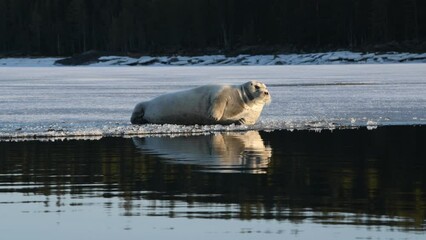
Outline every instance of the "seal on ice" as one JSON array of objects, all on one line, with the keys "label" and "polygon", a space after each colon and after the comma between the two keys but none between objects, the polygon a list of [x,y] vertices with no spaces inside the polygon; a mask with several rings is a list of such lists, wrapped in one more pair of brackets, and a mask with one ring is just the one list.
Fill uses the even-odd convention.
[{"label": "seal on ice", "polygon": [[255,124],[260,115],[265,104],[269,104],[271,100],[271,96],[265,84],[258,81],[250,81],[240,85],[206,85],[187,90],[161,95],[149,101],[139,103],[135,106],[131,118],[131,124],[145,124],[149,123],[158,124],[179,124],[183,125],[202,124],[206,125],[217,124],[227,125],[230,124],[242,124],[251,125]]}]

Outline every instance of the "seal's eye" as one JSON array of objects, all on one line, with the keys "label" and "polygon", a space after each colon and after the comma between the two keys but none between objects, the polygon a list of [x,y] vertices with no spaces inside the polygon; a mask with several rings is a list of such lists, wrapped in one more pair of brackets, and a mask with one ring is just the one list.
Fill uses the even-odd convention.
[{"label": "seal's eye", "polygon": [[255,89],[259,90],[257,89],[260,89],[260,87],[256,85],[255,88]]}]

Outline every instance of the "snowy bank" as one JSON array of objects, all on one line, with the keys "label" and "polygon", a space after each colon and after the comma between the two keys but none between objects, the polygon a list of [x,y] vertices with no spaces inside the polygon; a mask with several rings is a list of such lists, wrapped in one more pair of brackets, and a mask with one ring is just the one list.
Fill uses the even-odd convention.
[{"label": "snowy bank", "polygon": [[383,53],[367,53],[344,51],[336,52],[314,53],[304,54],[289,54],[267,55],[241,55],[230,57],[223,55],[183,56],[144,56],[139,58],[135,58],[124,56],[95,56],[91,58],[84,57],[81,61],[81,56],[59,59],[61,58],[0,58],[0,66],[51,66],[76,65],[99,66],[196,66],[219,65],[231,65],[235,66],[244,65],[309,65],[332,64],[366,64],[393,63],[426,63],[426,53],[399,53],[395,52]]},{"label": "snowy bank", "polygon": [[54,66],[56,61],[62,59],[60,58],[0,58],[0,67],[2,66],[6,66],[10,67],[14,66],[21,67],[43,67]]},{"label": "snowy bank", "polygon": [[421,54],[407,53],[363,53],[344,51],[338,52],[317,53],[303,54],[291,54],[269,55],[239,55],[235,57],[227,57],[223,55],[197,56],[187,57],[189,56],[155,57],[146,56],[139,58],[135,58],[115,56],[100,57],[97,63],[91,64],[94,66],[100,66],[123,65],[127,66],[148,65],[171,66],[175,66],[198,65],[202,66],[209,65],[308,65],[331,64],[336,64],[367,63],[371,64],[382,63],[403,63],[407,62],[414,63],[426,63],[426,53]]}]

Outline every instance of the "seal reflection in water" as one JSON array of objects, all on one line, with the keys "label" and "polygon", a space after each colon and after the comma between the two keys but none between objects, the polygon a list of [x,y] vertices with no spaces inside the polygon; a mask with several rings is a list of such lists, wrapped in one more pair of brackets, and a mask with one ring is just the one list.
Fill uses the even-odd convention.
[{"label": "seal reflection in water", "polygon": [[185,125],[200,124],[243,124],[250,125],[255,124],[260,115],[264,105],[270,103],[271,97],[265,84],[258,81],[250,81],[241,85],[206,85],[184,91],[165,94],[148,101],[137,104],[134,109],[131,118],[131,124],[144,124],[148,123],[161,124],[181,124]]},{"label": "seal reflection in water", "polygon": [[224,172],[265,173],[271,158],[272,152],[271,148],[265,145],[258,131],[249,131],[242,133],[220,133],[204,136],[159,137],[154,137],[140,138],[134,137],[133,141],[136,147],[140,149],[145,154],[150,154],[157,155],[174,163],[195,164],[203,166],[206,170]]}]

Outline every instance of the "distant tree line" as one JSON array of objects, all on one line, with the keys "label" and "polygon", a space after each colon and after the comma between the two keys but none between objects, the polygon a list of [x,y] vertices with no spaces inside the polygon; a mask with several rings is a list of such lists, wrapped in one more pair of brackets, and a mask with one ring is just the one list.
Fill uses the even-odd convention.
[{"label": "distant tree line", "polygon": [[215,50],[230,51],[251,46],[269,47],[276,46],[292,50],[347,48],[354,49],[376,44],[409,42],[413,44],[424,43],[426,39],[426,1],[421,0],[243,0],[0,0],[0,53],[9,53],[13,52],[32,55],[70,55],[90,50],[147,53],[168,53]]}]

